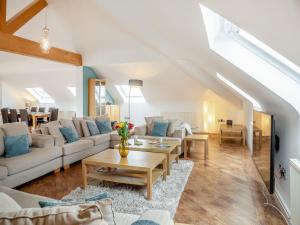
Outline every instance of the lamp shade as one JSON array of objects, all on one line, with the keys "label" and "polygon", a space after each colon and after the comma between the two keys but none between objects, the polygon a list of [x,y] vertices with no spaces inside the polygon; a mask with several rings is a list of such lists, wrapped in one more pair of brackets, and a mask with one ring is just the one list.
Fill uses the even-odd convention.
[{"label": "lamp shade", "polygon": [[130,79],[129,82],[129,86],[132,87],[143,87],[143,81],[141,80],[134,79]]}]

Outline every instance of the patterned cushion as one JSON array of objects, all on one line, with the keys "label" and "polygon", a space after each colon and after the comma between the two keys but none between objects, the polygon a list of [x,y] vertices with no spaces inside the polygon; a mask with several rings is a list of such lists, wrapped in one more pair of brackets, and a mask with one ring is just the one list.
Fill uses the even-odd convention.
[{"label": "patterned cushion", "polygon": [[111,124],[109,120],[106,120],[100,121],[97,120],[95,121],[98,128],[101,134],[104,134],[112,132],[112,129]]},{"label": "patterned cushion", "polygon": [[29,153],[29,143],[28,134],[23,134],[25,135],[11,136],[5,136],[4,139],[4,143],[5,149],[4,156],[7,158],[24,154]]},{"label": "patterned cushion", "polygon": [[96,121],[88,121],[86,122],[91,135],[93,136],[99,134],[100,134],[99,130],[95,122]]},{"label": "patterned cushion", "polygon": [[75,141],[79,140],[77,133],[70,127],[63,127],[59,128],[61,133],[62,133],[64,137],[67,141],[69,143],[75,142]]},{"label": "patterned cushion", "polygon": [[168,121],[154,121],[153,126],[152,132],[151,134],[152,136],[165,137],[167,133],[167,130],[169,125]]}]

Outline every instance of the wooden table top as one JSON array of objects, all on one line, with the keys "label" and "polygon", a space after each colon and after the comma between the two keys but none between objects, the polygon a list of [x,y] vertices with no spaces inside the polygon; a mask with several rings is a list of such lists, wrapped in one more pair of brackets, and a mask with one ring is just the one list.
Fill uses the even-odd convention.
[{"label": "wooden table top", "polygon": [[202,140],[207,141],[209,139],[209,135],[194,134],[190,135],[188,135],[183,139],[188,140]]},{"label": "wooden table top", "polygon": [[104,166],[116,168],[130,169],[146,171],[150,169],[154,169],[155,168],[166,158],[165,154],[145,152],[133,151],[129,152],[127,158],[121,158],[119,154],[119,151],[114,149],[109,149],[94,155],[82,160],[84,164],[95,165],[95,166],[99,165]]},{"label": "wooden table top", "polygon": [[[178,145],[177,141],[164,140],[163,143],[164,144],[169,145],[166,147],[162,147],[158,146],[159,142],[159,141],[152,140],[148,139],[138,139],[138,141],[142,144],[140,145],[135,145],[133,139],[128,140],[128,142],[131,145],[128,146],[129,150],[142,151],[160,153],[171,153]],[[115,146],[115,150],[119,148],[119,144]]]}]

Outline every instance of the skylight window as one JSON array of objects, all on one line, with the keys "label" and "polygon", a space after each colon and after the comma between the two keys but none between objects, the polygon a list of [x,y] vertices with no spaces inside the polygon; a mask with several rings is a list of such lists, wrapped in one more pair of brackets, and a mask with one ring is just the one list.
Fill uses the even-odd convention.
[{"label": "skylight window", "polygon": [[240,28],[229,21],[203,5],[199,4],[202,14],[208,40],[209,48],[216,53],[257,81],[287,102],[291,104],[298,112],[300,115],[300,102],[298,98],[300,95],[300,70],[299,66],[295,64],[279,53],[246,31]]},{"label": "skylight window", "polygon": [[36,98],[39,102],[40,103],[55,103],[54,99],[50,97],[48,93],[43,89],[39,87],[35,87],[37,88],[26,88],[27,91]]},{"label": "skylight window", "polygon": [[234,84],[218,73],[217,74],[218,79],[219,79],[227,85],[233,89],[237,92],[242,96],[252,103],[254,108],[257,110],[262,110],[262,109],[259,103],[252,97],[238,87]]},{"label": "skylight window", "polygon": [[145,103],[146,101],[140,88],[134,87],[130,88],[129,85],[116,85],[116,87],[119,93],[124,101],[125,102],[129,102],[129,94],[130,96],[130,101],[133,103]]},{"label": "skylight window", "polygon": [[76,96],[76,87],[67,87],[68,89],[75,98]]},{"label": "skylight window", "polygon": [[300,67],[295,64],[274,50],[253,36],[244,30],[239,28],[225,19],[223,19],[225,33],[232,36],[234,38],[241,44],[265,61],[270,64],[296,81],[300,83]]}]

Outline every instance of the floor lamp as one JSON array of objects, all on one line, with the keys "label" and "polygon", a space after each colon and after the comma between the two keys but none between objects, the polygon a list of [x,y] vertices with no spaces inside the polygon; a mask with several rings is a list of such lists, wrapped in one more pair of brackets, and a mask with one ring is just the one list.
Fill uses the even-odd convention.
[{"label": "floor lamp", "polygon": [[141,80],[134,79],[130,79],[129,82],[129,99],[128,104],[129,102],[128,107],[128,120],[130,123],[131,117],[131,108],[130,110],[131,104],[131,92],[132,88],[139,88],[143,87],[143,81]]}]

